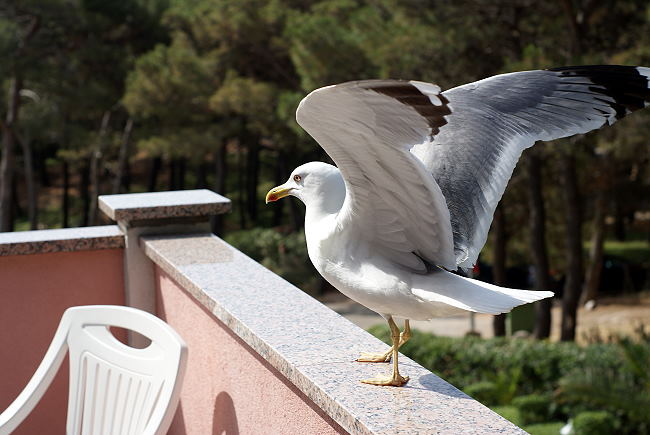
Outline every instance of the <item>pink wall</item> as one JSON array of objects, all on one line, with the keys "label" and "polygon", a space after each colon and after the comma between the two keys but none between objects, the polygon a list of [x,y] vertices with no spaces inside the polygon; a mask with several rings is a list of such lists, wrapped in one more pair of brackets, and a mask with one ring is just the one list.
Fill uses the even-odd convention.
[{"label": "pink wall", "polygon": [[[12,402],[32,376],[47,349],[65,309],[76,305],[109,304],[124,305],[123,249],[118,249],[24,255],[0,257],[0,412]],[[67,406],[67,362],[62,368],[50,388],[34,411],[13,434],[54,434],[65,433],[65,422]]]},{"label": "pink wall", "polygon": [[181,402],[169,433],[176,435],[225,435],[264,433],[301,434],[330,434],[346,432],[318,408],[280,373],[264,360],[221,322],[203,308],[171,278],[156,266],[158,315],[175,328],[188,344],[189,352],[189,361],[181,395]]}]

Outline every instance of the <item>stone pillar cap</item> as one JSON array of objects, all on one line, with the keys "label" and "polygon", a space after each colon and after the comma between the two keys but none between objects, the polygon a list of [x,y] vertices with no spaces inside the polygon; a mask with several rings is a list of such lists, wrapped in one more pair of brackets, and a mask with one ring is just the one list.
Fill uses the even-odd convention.
[{"label": "stone pillar cap", "polygon": [[105,195],[99,196],[99,209],[115,221],[126,223],[141,221],[147,221],[151,222],[157,220],[166,221],[177,218],[201,218],[225,213],[231,210],[231,201],[223,196],[206,189],[191,190]]}]

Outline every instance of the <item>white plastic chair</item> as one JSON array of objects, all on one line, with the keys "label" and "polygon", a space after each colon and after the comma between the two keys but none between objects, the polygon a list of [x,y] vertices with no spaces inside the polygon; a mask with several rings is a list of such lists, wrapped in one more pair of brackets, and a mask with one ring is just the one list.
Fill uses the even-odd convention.
[{"label": "white plastic chair", "polygon": [[[187,348],[182,338],[167,324],[155,316],[134,308],[118,306],[82,306],[66,309],[50,346],[35,374],[13,403],[0,416],[0,435],[8,434],[16,428],[34,408],[49,386],[69,349],[70,373],[68,411],[66,428],[68,434],[164,434],[171,423],[178,403],[187,357]],[[118,341],[109,330],[110,325],[138,332],[151,340],[151,344],[143,349],[132,348]]]}]

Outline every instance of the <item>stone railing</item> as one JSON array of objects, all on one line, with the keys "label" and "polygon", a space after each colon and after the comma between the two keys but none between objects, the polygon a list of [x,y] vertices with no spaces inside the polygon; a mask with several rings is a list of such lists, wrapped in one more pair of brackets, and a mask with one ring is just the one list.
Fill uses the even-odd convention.
[{"label": "stone railing", "polygon": [[100,198],[101,209],[118,222],[119,229],[125,236],[120,290],[124,291],[124,303],[154,312],[174,327],[189,345],[189,360],[179,408],[170,430],[172,434],[246,433],[373,433],[509,434],[523,431],[408,358],[400,357],[401,372],[410,376],[410,382],[403,388],[379,387],[363,384],[358,381],[390,370],[387,364],[360,364],[354,361],[361,351],[385,351],[386,345],[237,250],[209,232],[208,217],[229,210],[230,201],[209,191],[194,191],[108,196]]}]

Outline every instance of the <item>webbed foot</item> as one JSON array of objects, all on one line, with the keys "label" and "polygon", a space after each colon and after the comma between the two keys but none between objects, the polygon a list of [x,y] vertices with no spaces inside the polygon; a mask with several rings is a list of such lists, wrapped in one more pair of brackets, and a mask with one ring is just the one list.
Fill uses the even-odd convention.
[{"label": "webbed foot", "polygon": [[381,376],[374,378],[369,379],[361,380],[362,383],[381,386],[403,386],[408,382],[409,378],[408,376],[404,377],[398,374],[391,376]]},{"label": "webbed foot", "polygon": [[379,353],[362,352],[359,358],[356,359],[357,362],[366,362],[379,363],[390,362],[391,359],[392,349],[383,354]]}]

